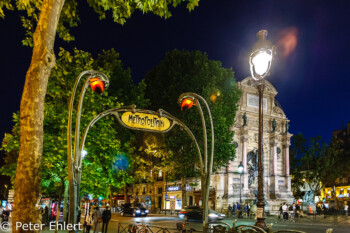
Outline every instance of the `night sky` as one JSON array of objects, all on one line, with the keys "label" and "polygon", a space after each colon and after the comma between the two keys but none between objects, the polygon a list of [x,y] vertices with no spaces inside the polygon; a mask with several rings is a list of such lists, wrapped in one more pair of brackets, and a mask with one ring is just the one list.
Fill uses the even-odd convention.
[{"label": "night sky", "polygon": [[[90,52],[95,55],[105,49],[115,48],[125,65],[131,68],[133,79],[137,82],[164,57],[165,53],[173,49],[198,50],[207,53],[210,59],[222,61],[224,67],[233,67],[236,80],[240,81],[249,75],[248,54],[256,39],[255,35],[258,30],[266,28],[269,32],[268,39],[275,44],[280,43],[285,31],[293,31],[297,38],[297,47],[286,56],[280,56],[275,62],[268,79],[276,88],[278,92],[277,98],[290,121],[290,132],[294,134],[302,132],[307,137],[321,135],[325,141],[329,142],[333,130],[338,129],[350,121],[350,76],[348,72],[350,65],[350,1],[272,0],[268,1],[258,0],[201,0],[198,7],[189,14],[184,4],[172,11],[173,17],[167,20],[151,14],[135,13],[123,27],[113,22],[111,18],[99,21],[97,14],[82,1],[78,1],[82,24],[72,30],[77,40],[68,44],[56,39],[56,53],[59,45],[69,49],[74,47]],[[12,127],[12,113],[18,111],[25,78],[31,56],[31,48],[24,47],[21,43],[24,33],[17,13],[6,11],[6,18],[0,21],[0,68],[2,76],[0,127],[0,141],[5,132],[10,132]]]}]

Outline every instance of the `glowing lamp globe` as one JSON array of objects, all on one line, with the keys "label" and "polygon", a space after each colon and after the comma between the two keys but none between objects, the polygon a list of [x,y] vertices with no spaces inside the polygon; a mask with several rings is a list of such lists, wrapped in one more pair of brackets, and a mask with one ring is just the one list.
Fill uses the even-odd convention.
[{"label": "glowing lamp globe", "polygon": [[271,65],[272,58],[272,54],[270,54],[266,51],[262,50],[257,52],[252,59],[254,70],[258,75],[263,76],[268,72]]},{"label": "glowing lamp globe", "polygon": [[244,167],[242,163],[241,161],[238,167],[238,172],[239,174],[243,174]]},{"label": "glowing lamp globe", "polygon": [[264,79],[269,73],[273,59],[274,49],[271,42],[267,40],[266,41],[267,31],[265,30],[260,30],[257,34],[258,42],[254,45],[249,58],[250,69],[251,73],[253,79],[257,81]]},{"label": "glowing lamp globe", "polygon": [[181,112],[183,109],[187,109],[191,108],[194,104],[194,100],[190,98],[184,98],[181,102]]},{"label": "glowing lamp globe", "polygon": [[91,78],[90,81],[90,86],[92,90],[98,94],[102,95],[103,91],[105,90],[105,86],[104,81],[103,82],[100,78],[96,77],[98,78]]},{"label": "glowing lamp globe", "polygon": [[211,102],[214,102],[212,103],[216,102],[217,98],[217,95],[215,94],[211,94],[210,98]]}]

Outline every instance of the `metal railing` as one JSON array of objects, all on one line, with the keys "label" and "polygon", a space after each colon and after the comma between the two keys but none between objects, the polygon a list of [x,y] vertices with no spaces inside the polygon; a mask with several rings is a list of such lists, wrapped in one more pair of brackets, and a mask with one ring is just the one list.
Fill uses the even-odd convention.
[{"label": "metal railing", "polygon": [[[202,231],[198,231],[194,229],[189,227],[189,222],[177,222],[175,228],[158,226],[143,222],[136,222],[134,223],[118,223],[118,233],[202,233]],[[281,230],[273,231],[272,228],[273,224],[270,224],[267,231],[256,226],[250,225],[236,225],[238,220],[234,220],[232,228],[229,223],[221,222],[210,222],[207,228],[207,233],[305,233],[307,232],[296,230],[290,230],[292,229],[285,230]],[[332,229],[327,229],[325,233],[333,233]]]},{"label": "metal railing", "polygon": [[196,231],[195,229],[189,228],[188,227],[188,223],[184,222],[185,223],[177,223],[175,228],[164,227],[152,225],[148,223],[141,222],[137,222],[135,223],[119,223],[118,226],[118,233],[193,233],[191,232],[201,233],[201,231]]}]

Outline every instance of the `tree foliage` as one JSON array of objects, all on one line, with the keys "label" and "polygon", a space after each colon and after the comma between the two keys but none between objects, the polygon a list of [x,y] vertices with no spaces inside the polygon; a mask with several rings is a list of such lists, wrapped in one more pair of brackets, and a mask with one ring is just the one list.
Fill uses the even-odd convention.
[{"label": "tree foliage", "polygon": [[[65,41],[69,41],[74,39],[69,32],[69,27],[76,26],[79,19],[77,12],[77,1],[73,0],[5,0],[0,3],[0,17],[4,17],[3,9],[13,10],[15,5],[17,10],[26,12],[21,18],[23,26],[26,30],[26,36],[23,42],[24,45],[33,46],[33,51],[31,63],[26,74],[26,79],[21,100],[20,115],[20,125],[21,129],[20,142],[20,147],[15,185],[15,205],[17,206],[13,213],[13,221],[25,223],[40,223],[40,212],[37,204],[40,199],[41,193],[41,165],[43,149],[44,132],[44,105],[48,82],[51,72],[55,65],[54,45],[56,34]],[[117,22],[123,24],[126,18],[130,17],[134,11],[139,10],[146,12],[153,12],[165,18],[170,16],[168,6],[172,4],[174,7],[178,5],[182,2],[187,2],[188,9],[191,10],[198,4],[198,0],[171,0],[157,1],[149,0],[145,1],[135,0],[105,0],[101,1],[97,0],[87,0],[88,4],[103,18],[106,12],[111,11],[113,19]],[[74,222],[74,216],[70,215],[70,223]],[[21,230],[15,228],[14,232],[20,232]]]},{"label": "tree foliage", "polygon": [[324,161],[324,171],[321,177],[323,184],[328,187],[332,187],[338,183],[342,183],[340,179],[350,177],[350,159],[349,161],[350,153],[350,144],[348,140],[344,140],[340,138],[332,138],[332,139],[326,153]]},{"label": "tree foliage", "polygon": [[319,195],[322,187],[322,177],[324,174],[326,166],[327,166],[325,162],[327,158],[326,159],[327,144],[322,140],[320,136],[312,137],[306,140],[303,134],[298,134],[292,137],[292,144],[290,152],[291,156],[291,173],[293,177],[292,180],[292,186],[295,197],[301,198],[303,196],[300,188],[308,188],[316,194],[314,195]]},{"label": "tree foliage", "polygon": [[290,152],[290,159],[292,179],[292,186],[295,198],[302,198],[303,194],[300,189],[309,187],[317,196],[321,188],[326,187],[333,187],[341,178],[349,176],[349,172],[350,164],[349,160],[350,146],[347,140],[342,140],[339,138],[332,138],[332,139],[329,145],[323,142],[320,136],[314,137],[307,139],[302,134],[298,134],[292,137],[292,144]]},{"label": "tree foliage", "polygon": [[[233,131],[229,129],[233,125],[240,93],[235,84],[234,76],[231,69],[222,68],[220,61],[209,60],[207,55],[197,51],[190,52],[186,51],[173,50],[167,53],[164,59],[146,75],[145,80],[147,85],[146,96],[151,102],[152,110],[163,109],[180,119],[191,129],[199,143],[203,143],[203,130],[199,114],[195,109],[188,110],[182,112],[178,104],[178,99],[179,95],[185,92],[194,92],[204,97],[207,101],[211,110],[214,124],[215,138],[214,168],[219,168],[227,165],[228,161],[234,159],[235,151],[234,147],[232,143],[233,137]],[[175,163],[174,170],[178,171],[178,176],[192,176],[196,173],[195,165],[198,160],[197,153],[191,140],[184,131],[176,128],[166,135],[166,140],[168,148],[172,153],[169,159]],[[210,136],[210,125],[207,120],[208,132]],[[207,114],[207,110],[203,107],[204,114]],[[210,137],[207,144],[210,145]]]},{"label": "tree foliage", "polygon": [[[98,14],[100,19],[105,19],[107,14],[111,15],[115,22],[123,25],[131,16],[135,11],[141,11],[143,14],[148,13],[152,13],[166,19],[172,16],[170,10],[172,7],[176,7],[183,2],[187,2],[187,10],[192,11],[198,4],[199,0],[165,0],[161,1],[145,0],[87,0],[88,5],[93,8],[96,13]],[[29,46],[33,47],[33,34],[38,22],[43,0],[4,0],[0,2],[0,17],[5,18],[4,9],[11,10],[16,10],[26,13],[20,16],[22,24],[25,29],[26,33],[25,39],[22,40],[23,45]],[[75,36],[70,33],[69,29],[76,26],[80,23],[78,7],[78,1],[74,0],[65,0],[61,13],[57,30],[58,36],[65,41],[73,41]]]},{"label": "tree foliage", "polygon": [[[136,86],[132,82],[130,69],[125,69],[119,58],[119,54],[113,50],[103,51],[95,61],[89,53],[75,49],[72,53],[61,48],[57,62],[49,83],[45,104],[44,139],[44,145],[42,163],[42,179],[43,193],[48,195],[57,193],[61,183],[67,176],[67,143],[66,139],[68,112],[68,105],[76,77],[84,69],[96,69],[106,73],[110,78],[110,88],[101,97],[91,91],[87,92],[84,99],[83,112],[81,119],[82,131],[90,120],[99,113],[110,108],[121,106],[127,103],[134,103],[142,106],[148,103],[144,96],[145,83],[141,82]],[[125,182],[132,182],[128,165],[130,146],[128,142],[132,136],[127,130],[121,130],[114,121],[112,117],[107,117],[98,122],[89,132],[86,142],[86,148],[88,154],[83,161],[82,193],[94,193],[98,195],[105,195],[111,186],[121,188]],[[19,150],[19,118],[17,112],[13,116],[14,126],[11,134],[6,134],[2,144],[2,149],[6,154],[5,161],[6,165],[1,168],[1,173],[14,178]],[[126,161],[126,166],[121,166]]]}]

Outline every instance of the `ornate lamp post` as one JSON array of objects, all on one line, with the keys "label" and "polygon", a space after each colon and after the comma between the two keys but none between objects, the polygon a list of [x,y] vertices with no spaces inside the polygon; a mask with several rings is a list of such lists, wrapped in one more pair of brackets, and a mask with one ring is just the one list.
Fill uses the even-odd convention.
[{"label": "ornate lamp post", "polygon": [[242,161],[241,161],[238,167],[238,172],[240,175],[240,205],[242,202],[241,197],[242,183],[241,181],[243,180],[241,179],[244,169],[244,165],[243,167]]},{"label": "ornate lamp post", "polygon": [[252,78],[255,80],[257,87],[259,95],[259,122],[258,157],[258,191],[257,214],[257,220],[255,225],[263,229],[267,229],[265,221],[265,216],[264,209],[265,205],[264,201],[263,176],[263,102],[264,80],[265,77],[268,76],[274,54],[274,48],[272,45],[272,43],[266,40],[267,32],[266,30],[260,30],[257,34],[258,41],[253,47],[249,59],[250,69]]},{"label": "ornate lamp post", "polygon": [[[210,180],[212,172],[214,151],[214,130],[212,118],[210,109],[205,99],[197,94],[193,93],[182,93],[179,98],[178,101],[181,107],[181,110],[191,108],[192,106],[196,106],[200,114],[202,123],[203,133],[203,157],[199,152],[199,156],[201,175],[201,182],[203,213],[203,232],[206,232],[207,228],[208,220],[208,212],[209,208],[208,206],[209,196]],[[202,108],[201,107],[200,101],[204,104],[207,110],[209,118],[211,133],[211,151],[210,156],[208,156],[207,133],[206,123]]]},{"label": "ornate lamp post", "polygon": [[[80,193],[81,170],[81,166],[80,166],[82,158],[82,149],[79,145],[80,127],[80,123],[81,113],[83,102],[83,97],[89,85],[95,93],[102,95],[103,91],[107,88],[109,84],[109,80],[107,76],[103,73],[96,71],[91,70],[87,71],[84,71],[80,73],[75,83],[70,101],[69,108],[68,122],[67,133],[67,155],[68,169],[69,191],[69,214],[68,223],[75,224],[77,213],[79,209],[80,204],[79,191]],[[74,145],[72,142],[72,119],[73,113],[74,99],[77,89],[79,82],[87,74],[87,78],[83,86],[80,94],[76,118],[75,134],[74,141]]]}]

